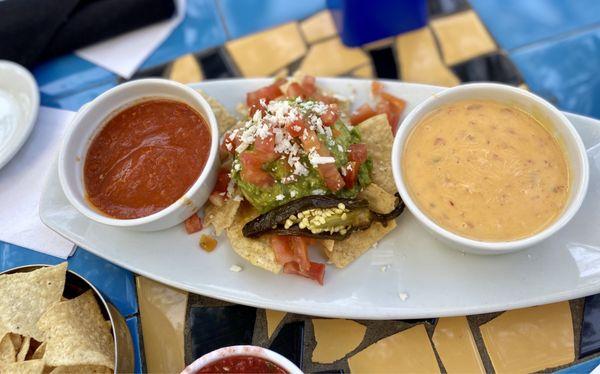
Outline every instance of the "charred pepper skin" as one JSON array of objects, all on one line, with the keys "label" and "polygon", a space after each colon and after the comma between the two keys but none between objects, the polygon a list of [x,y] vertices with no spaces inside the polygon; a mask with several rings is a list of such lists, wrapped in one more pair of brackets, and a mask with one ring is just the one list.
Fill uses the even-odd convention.
[{"label": "charred pepper skin", "polygon": [[[348,199],[329,196],[308,196],[285,204],[261,215],[246,224],[243,228],[243,235],[247,237],[257,237],[266,233],[291,236],[300,236],[323,239],[343,240],[353,232],[368,229],[373,222],[381,222],[384,226],[390,220],[399,216],[404,211],[404,204],[397,193],[398,200],[395,208],[387,214],[381,214],[369,210],[367,201],[359,199]],[[331,216],[330,212],[334,211],[341,216],[351,215],[355,219],[351,224],[335,229],[328,227],[322,230],[309,227],[299,218],[303,212],[311,212],[317,210],[316,216],[323,216],[323,223]],[[289,219],[293,217],[293,222]]]}]

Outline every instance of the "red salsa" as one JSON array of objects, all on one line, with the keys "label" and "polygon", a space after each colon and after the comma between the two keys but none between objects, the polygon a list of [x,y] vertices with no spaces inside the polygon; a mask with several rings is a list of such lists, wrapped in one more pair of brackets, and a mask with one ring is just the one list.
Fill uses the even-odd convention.
[{"label": "red salsa", "polygon": [[150,215],[167,207],[184,195],[197,179],[205,166],[210,152],[211,134],[208,125],[201,115],[185,103],[164,99],[153,99],[138,103],[121,111],[111,118],[94,138],[85,157],[84,172],[84,182],[88,200],[100,211],[110,216],[121,219],[132,219]]},{"label": "red salsa", "polygon": [[226,357],[200,369],[198,373],[279,373],[283,374],[287,373],[286,371],[275,364],[262,358],[251,356],[233,356],[231,357]]}]

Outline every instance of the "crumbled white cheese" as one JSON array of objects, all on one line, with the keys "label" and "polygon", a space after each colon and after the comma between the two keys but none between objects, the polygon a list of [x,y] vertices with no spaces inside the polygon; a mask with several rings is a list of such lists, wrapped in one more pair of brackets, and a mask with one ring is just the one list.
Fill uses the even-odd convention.
[{"label": "crumbled white cheese", "polygon": [[312,191],[312,194],[315,195],[325,195],[326,193],[327,192],[321,189],[316,189]]},{"label": "crumbled white cheese", "polygon": [[281,201],[285,199],[285,195],[281,194],[279,194],[275,196],[275,198],[277,201]]},{"label": "crumbled white cheese", "polygon": [[290,196],[293,198],[297,196],[297,191],[295,190],[291,190],[290,192]]},{"label": "crumbled white cheese", "polygon": [[235,264],[231,266],[229,270],[233,272],[239,272],[243,270],[244,269],[240,266]]}]

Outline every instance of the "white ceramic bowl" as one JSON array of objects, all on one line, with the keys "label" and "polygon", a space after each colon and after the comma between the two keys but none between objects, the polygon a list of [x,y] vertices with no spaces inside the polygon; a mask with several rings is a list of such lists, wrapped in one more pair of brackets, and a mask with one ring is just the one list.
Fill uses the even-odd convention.
[{"label": "white ceramic bowl", "polygon": [[[155,231],[171,227],[182,222],[194,213],[206,202],[215,184],[218,171],[218,148],[219,136],[216,119],[209,105],[198,92],[180,83],[162,79],[141,79],[122,84],[102,94],[88,104],[84,105],[76,115],[66,132],[58,159],[59,179],[63,190],[70,203],[81,213],[95,221],[108,225],[144,231]],[[205,167],[197,180],[183,196],[166,208],[148,216],[134,219],[118,219],[101,214],[87,202],[83,179],[83,167],[88,148],[94,137],[110,117],[125,108],[147,98],[166,98],[186,103],[203,116],[209,127],[211,134],[211,148]]]},{"label": "white ceramic bowl", "polygon": [[265,348],[249,345],[239,345],[237,346],[233,346],[225,347],[215,350],[204,355],[193,362],[180,373],[183,374],[195,374],[202,368],[224,358],[235,356],[252,356],[261,358],[276,364],[290,374],[302,374],[301,370],[284,356]]},{"label": "white ceramic bowl", "polygon": [[34,78],[29,71],[20,65],[9,61],[0,60],[0,168],[10,161],[23,145],[29,136],[35,124],[39,106],[39,94],[38,87]]},{"label": "white ceramic bowl", "polygon": [[[506,85],[490,83],[474,83],[450,88],[432,96],[415,108],[403,121],[396,135],[392,151],[392,165],[395,181],[401,197],[410,211],[434,236],[460,251],[478,254],[502,254],[517,251],[534,245],[548,238],[568,223],[579,209],[587,191],[589,175],[588,159],[583,142],[571,123],[559,110],[543,99],[525,90]],[[410,195],[401,169],[404,147],[408,136],[423,117],[440,106],[454,102],[468,99],[489,100],[507,104],[521,109],[547,124],[556,137],[562,140],[569,164],[570,172],[570,194],[565,208],[560,216],[550,225],[543,230],[529,237],[512,241],[492,242],[480,241],[464,237],[449,231],[439,225],[422,212]]]}]

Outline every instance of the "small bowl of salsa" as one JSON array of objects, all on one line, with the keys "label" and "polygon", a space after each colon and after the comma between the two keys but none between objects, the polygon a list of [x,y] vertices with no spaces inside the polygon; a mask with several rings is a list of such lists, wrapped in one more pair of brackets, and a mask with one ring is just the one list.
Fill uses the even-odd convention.
[{"label": "small bowl of salsa", "polygon": [[183,370],[181,374],[218,373],[255,373],[302,374],[301,370],[286,358],[277,353],[262,347],[245,345],[240,345],[221,348],[211,352],[199,358]]},{"label": "small bowl of salsa", "polygon": [[59,179],[64,192],[70,202],[78,211],[94,221],[109,225],[145,231],[154,231],[168,228],[180,223],[197,211],[206,201],[215,184],[218,170],[218,129],[215,117],[208,104],[198,92],[182,84],[162,79],[144,79],[126,83],[109,90],[81,108],[66,133],[59,156]]}]

